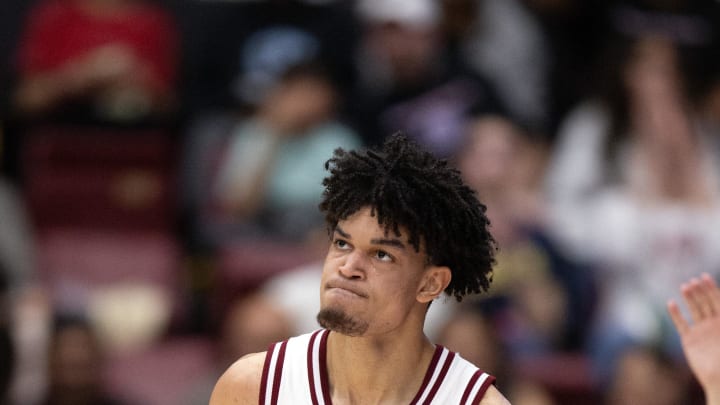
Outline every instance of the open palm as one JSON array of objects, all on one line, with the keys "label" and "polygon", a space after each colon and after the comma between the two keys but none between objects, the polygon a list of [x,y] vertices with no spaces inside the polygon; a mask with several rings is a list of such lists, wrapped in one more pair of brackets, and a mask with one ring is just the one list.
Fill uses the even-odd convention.
[{"label": "open palm", "polygon": [[692,279],[681,287],[682,294],[690,312],[692,322],[690,322],[682,315],[676,302],[668,302],[668,309],[672,319],[680,335],[684,352],[691,369],[706,392],[709,404],[716,404],[710,399],[720,400],[720,346],[720,291],[712,278],[705,273],[701,279]]}]

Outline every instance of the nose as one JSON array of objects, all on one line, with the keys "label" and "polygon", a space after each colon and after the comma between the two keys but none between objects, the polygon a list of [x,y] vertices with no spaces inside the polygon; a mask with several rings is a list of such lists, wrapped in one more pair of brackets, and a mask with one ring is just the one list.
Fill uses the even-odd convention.
[{"label": "nose", "polygon": [[345,261],[339,266],[339,273],[344,277],[350,279],[357,279],[361,280],[365,278],[367,261],[365,255],[357,249],[346,256]]}]

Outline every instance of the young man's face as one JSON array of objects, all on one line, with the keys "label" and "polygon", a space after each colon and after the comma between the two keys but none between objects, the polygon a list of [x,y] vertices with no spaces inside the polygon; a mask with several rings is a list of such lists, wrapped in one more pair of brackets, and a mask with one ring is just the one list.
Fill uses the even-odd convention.
[{"label": "young man's face", "polygon": [[393,232],[386,233],[371,213],[370,208],[364,208],[337,224],[324,265],[321,286],[321,309],[317,319],[324,328],[352,336],[367,336],[385,333],[402,326],[414,308],[424,313],[425,302],[419,297],[422,293],[428,268],[426,256],[422,249],[419,253],[408,243],[406,233],[401,229],[401,236],[397,237]]}]

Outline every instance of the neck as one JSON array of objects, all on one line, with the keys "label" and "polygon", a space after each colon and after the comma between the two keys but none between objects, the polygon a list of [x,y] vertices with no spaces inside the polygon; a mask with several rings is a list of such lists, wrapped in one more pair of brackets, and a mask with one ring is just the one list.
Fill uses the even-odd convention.
[{"label": "neck", "polygon": [[706,404],[709,405],[720,405],[720,387],[706,387],[705,390]]},{"label": "neck", "polygon": [[436,349],[421,332],[410,338],[407,336],[351,337],[332,332],[328,339],[327,359],[333,403],[339,404],[396,403],[408,403],[413,399],[420,387],[426,371]]}]

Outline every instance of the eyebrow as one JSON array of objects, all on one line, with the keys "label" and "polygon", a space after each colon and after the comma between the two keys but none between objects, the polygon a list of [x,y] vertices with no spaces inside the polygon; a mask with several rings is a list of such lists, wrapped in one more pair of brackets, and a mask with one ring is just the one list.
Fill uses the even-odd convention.
[{"label": "eyebrow", "polygon": [[341,236],[345,238],[351,238],[351,235],[344,231],[340,226],[336,226],[335,228],[335,232],[339,234]]},{"label": "eyebrow", "polygon": [[398,239],[371,239],[370,243],[373,244],[384,245],[394,247],[401,249],[405,249],[405,245]]},{"label": "eyebrow", "polygon": [[[393,239],[381,238],[379,239],[371,239],[370,242],[372,244],[389,246],[394,247],[401,249],[405,249],[405,244],[398,239]],[[351,239],[351,235],[343,230],[340,226],[336,226],[334,231],[342,237],[346,238]]]}]

